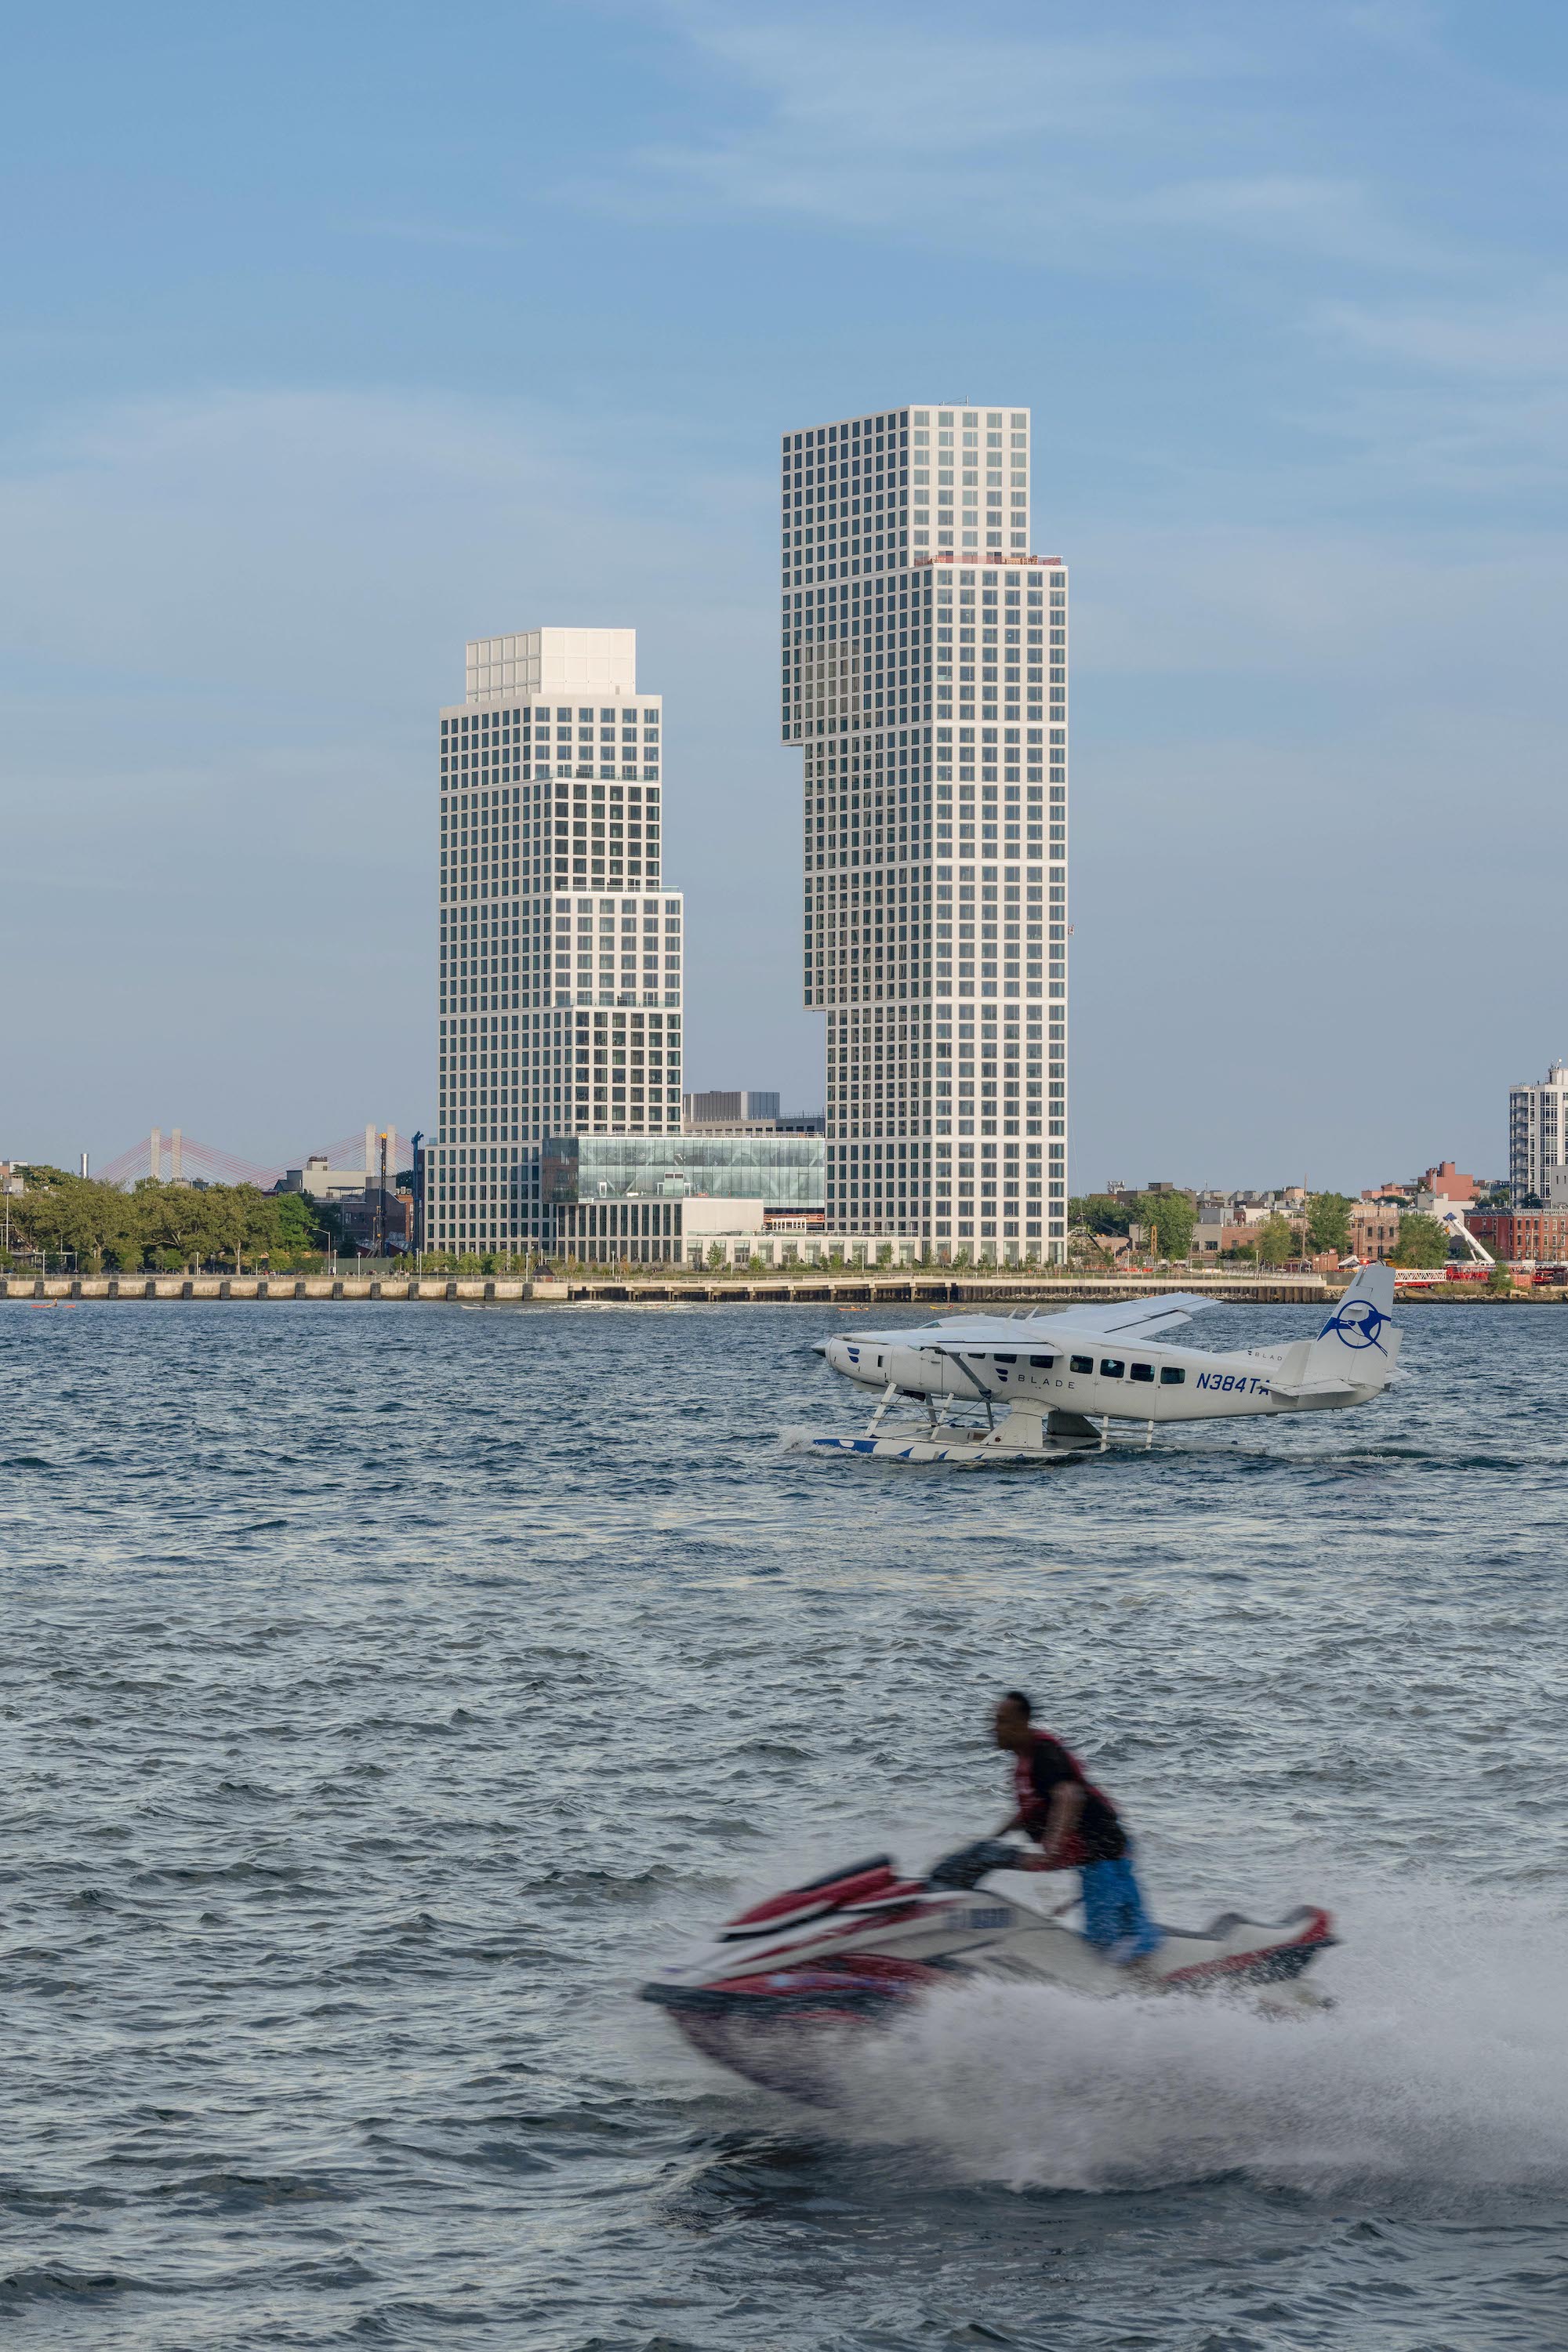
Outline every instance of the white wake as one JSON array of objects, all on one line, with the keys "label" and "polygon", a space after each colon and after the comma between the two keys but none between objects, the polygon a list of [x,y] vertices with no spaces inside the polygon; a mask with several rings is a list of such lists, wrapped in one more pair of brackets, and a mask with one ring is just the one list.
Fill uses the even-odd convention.
[{"label": "white wake", "polygon": [[1456,1898],[1452,1888],[1409,1884],[1347,1904],[1340,1922],[1345,1946],[1319,1963],[1312,1979],[1337,2004],[1327,2015],[1269,2022],[1238,1999],[1161,1995],[1094,2001],[1041,1987],[984,1986],[942,1994],[892,2034],[867,2039],[847,2060],[848,2116],[858,2135],[927,2147],[958,2176],[1024,2188],[1088,2190],[1151,2187],[1241,2171],[1261,2184],[1321,2191],[1380,2180],[1568,2189],[1568,1923],[1545,1903],[1515,1895]]}]

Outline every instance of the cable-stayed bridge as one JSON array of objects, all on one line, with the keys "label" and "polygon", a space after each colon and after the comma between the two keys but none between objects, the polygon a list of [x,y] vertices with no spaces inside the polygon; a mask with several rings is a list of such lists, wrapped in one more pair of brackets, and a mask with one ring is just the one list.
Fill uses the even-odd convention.
[{"label": "cable-stayed bridge", "polygon": [[251,1185],[268,1191],[280,1180],[288,1167],[302,1167],[308,1158],[324,1159],[331,1168],[379,1173],[382,1135],[385,1134],[388,1178],[412,1155],[408,1139],[394,1129],[370,1124],[328,1144],[314,1147],[278,1166],[265,1167],[195,1139],[180,1128],[153,1129],[95,1172],[100,1181],[130,1188],[142,1180]]}]

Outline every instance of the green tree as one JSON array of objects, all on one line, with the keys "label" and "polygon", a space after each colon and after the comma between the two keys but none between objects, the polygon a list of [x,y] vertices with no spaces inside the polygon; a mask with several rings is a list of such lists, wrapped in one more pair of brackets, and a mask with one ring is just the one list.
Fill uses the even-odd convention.
[{"label": "green tree", "polygon": [[1309,1195],[1307,1237],[1314,1251],[1344,1254],[1350,1247],[1352,1202],[1348,1197],[1337,1192],[1321,1192]]},{"label": "green tree", "polygon": [[1510,1294],[1515,1286],[1511,1272],[1506,1265],[1500,1263],[1493,1265],[1489,1275],[1487,1286],[1494,1295],[1504,1296]]},{"label": "green tree", "polygon": [[221,1239],[222,1210],[212,1205],[209,1192],[189,1185],[159,1182],[150,1179],[138,1183],[132,1197],[139,1212],[139,1223],[143,1244],[161,1258],[188,1269],[195,1268]]},{"label": "green tree", "polygon": [[135,1228],[129,1198],[116,1187],[70,1174],[63,1171],[39,1166],[23,1171],[27,1191],[12,1203],[11,1223],[14,1241],[55,1255],[72,1254],[82,1269],[96,1269],[107,1253],[117,1256]]},{"label": "green tree", "polygon": [[1388,1262],[1397,1267],[1433,1268],[1446,1265],[1448,1254],[1448,1236],[1443,1225],[1431,1216],[1412,1213],[1402,1215],[1398,1243]]},{"label": "green tree", "polygon": [[1158,1237],[1153,1244],[1158,1256],[1170,1261],[1184,1262],[1190,1255],[1193,1234],[1196,1221],[1196,1206],[1192,1195],[1180,1192],[1170,1193],[1145,1193],[1139,1196],[1138,1222]]},{"label": "green tree", "polygon": [[1126,1235],[1133,1213],[1131,1207],[1103,1193],[1074,1198],[1068,1202],[1069,1221],[1094,1234]]},{"label": "green tree", "polygon": [[327,1238],[324,1228],[317,1218],[310,1196],[300,1193],[286,1193],[268,1196],[271,1233],[267,1246],[276,1254],[288,1256],[320,1252]]},{"label": "green tree", "polygon": [[1295,1230],[1286,1217],[1277,1213],[1266,1219],[1257,1231],[1257,1245],[1259,1261],[1264,1265],[1280,1265],[1295,1256],[1298,1244]]}]

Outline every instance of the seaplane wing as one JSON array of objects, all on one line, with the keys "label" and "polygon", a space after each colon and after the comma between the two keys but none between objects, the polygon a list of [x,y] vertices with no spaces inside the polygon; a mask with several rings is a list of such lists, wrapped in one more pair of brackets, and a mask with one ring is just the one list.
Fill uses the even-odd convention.
[{"label": "seaplane wing", "polygon": [[[1126,1334],[1151,1339],[1164,1330],[1174,1328],[1217,1302],[1195,1294],[1168,1293],[1111,1303],[1102,1307],[1076,1305],[1046,1316],[1033,1316],[1023,1319],[1027,1327],[1049,1325],[1053,1336],[1069,1337],[1079,1334],[1096,1339]],[[1016,1334],[1020,1325],[1015,1321],[1010,1328]]]},{"label": "seaplane wing", "polygon": [[[1057,1345],[1079,1338],[1096,1342],[1112,1336],[1135,1336],[1147,1340],[1186,1323],[1192,1316],[1216,1302],[1194,1294],[1169,1293],[1097,1306],[1076,1306],[1045,1314],[952,1317],[931,1324],[882,1331],[856,1328],[849,1336],[858,1346],[979,1350],[1019,1349],[1043,1334]],[[816,1352],[826,1353],[828,1342],[817,1343]]]}]

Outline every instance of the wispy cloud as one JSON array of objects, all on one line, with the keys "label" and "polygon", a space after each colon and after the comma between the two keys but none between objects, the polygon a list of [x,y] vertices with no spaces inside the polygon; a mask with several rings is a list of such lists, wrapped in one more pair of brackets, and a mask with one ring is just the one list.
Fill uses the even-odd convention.
[{"label": "wispy cloud", "polygon": [[[1443,245],[1411,227],[1368,176],[1321,169],[1307,121],[1282,100],[1306,34],[1223,5],[1185,13],[1179,35],[1149,29],[1148,12],[1118,10],[1088,34],[1066,26],[1060,11],[1026,33],[994,30],[983,13],[940,20],[918,5],[897,14],[874,4],[768,15],[684,1],[662,12],[704,68],[731,89],[723,129],[709,139],[653,144],[635,152],[626,172],[577,192],[587,201],[625,206],[777,215],[957,247],[980,245],[1050,268],[1159,267],[1163,247],[1207,241],[1326,258],[1369,271],[1448,268]],[[1387,37],[1361,10],[1324,8],[1316,23],[1352,41]]]},{"label": "wispy cloud", "polygon": [[1411,369],[1433,375],[1518,382],[1560,381],[1568,375],[1568,279],[1553,274],[1514,289],[1500,289],[1480,299],[1373,307],[1342,302],[1322,306],[1316,315],[1321,330],[1373,357],[1406,362]]}]

